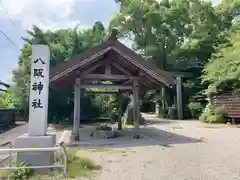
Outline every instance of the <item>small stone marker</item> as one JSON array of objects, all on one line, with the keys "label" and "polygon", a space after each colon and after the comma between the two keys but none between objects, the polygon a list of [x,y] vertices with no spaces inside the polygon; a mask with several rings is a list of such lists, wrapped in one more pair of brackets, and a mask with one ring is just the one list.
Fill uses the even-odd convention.
[{"label": "small stone marker", "polygon": [[31,136],[42,136],[46,135],[47,129],[48,104],[49,82],[49,78],[50,56],[50,51],[48,46],[44,45],[35,45],[32,47],[31,78],[30,92],[29,107],[29,120],[28,135]]}]

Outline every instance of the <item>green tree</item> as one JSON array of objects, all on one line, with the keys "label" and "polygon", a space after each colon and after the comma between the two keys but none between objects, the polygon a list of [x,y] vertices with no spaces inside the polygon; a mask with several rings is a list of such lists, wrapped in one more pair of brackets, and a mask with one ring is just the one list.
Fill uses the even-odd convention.
[{"label": "green tree", "polygon": [[239,58],[240,48],[240,26],[238,25],[232,29],[229,33],[228,39],[229,38],[228,42],[219,47],[216,53],[214,53],[210,61],[206,66],[204,70],[203,82],[209,85],[207,91],[207,92],[210,96],[213,93],[217,93],[223,91],[235,90],[239,90],[240,86],[239,80],[240,76],[240,62]]},{"label": "green tree", "polygon": [[115,26],[119,28],[122,36],[129,38],[133,41],[135,51],[141,54],[149,61],[155,64],[160,68],[170,71],[188,71],[192,74],[193,78],[185,78],[184,86],[190,88],[192,96],[198,99],[204,99],[200,92],[207,87],[203,84],[201,84],[202,76],[202,69],[216,50],[216,48],[227,41],[226,37],[234,19],[239,15],[239,0],[223,0],[219,6],[213,6],[211,2],[196,0],[163,0],[159,1],[155,0],[116,0],[116,2],[120,4],[120,11],[111,22],[111,27]]},{"label": "green tree", "polygon": [[151,59],[158,67],[171,70],[184,68],[192,63],[199,62],[206,62],[211,55],[221,22],[214,9],[210,3],[198,0],[166,0],[162,1],[150,0],[142,1],[144,0],[131,0],[133,1],[120,0],[121,10],[112,21],[110,26],[116,26],[120,28],[122,35],[133,39],[135,49],[147,58]]},{"label": "green tree", "polygon": [[[101,22],[97,22],[92,28],[85,30],[79,30],[78,27],[72,29],[58,30],[54,32],[50,31],[44,31],[37,27],[38,26],[33,26],[32,30],[27,31],[30,36],[29,38],[23,38],[26,43],[21,51],[21,54],[19,58],[18,68],[13,72],[13,81],[14,83],[11,89],[11,95],[14,100],[14,106],[19,109],[23,110],[26,117],[28,113],[29,103],[28,104],[29,95],[30,69],[30,62],[32,47],[33,44],[46,44],[50,47],[51,51],[51,67],[55,66],[60,63],[64,61],[68,60],[72,57],[88,49],[101,43],[105,38],[106,32]],[[69,89],[62,91],[58,91],[50,89],[49,98],[49,118],[58,121],[63,118],[72,116],[73,106],[73,89]],[[82,103],[88,103],[88,112],[91,112],[91,108],[95,108],[99,107],[93,104],[94,98],[85,97]]]},{"label": "green tree", "polygon": [[13,98],[11,96],[9,92],[4,92],[0,93],[0,108],[13,108],[14,106]]},{"label": "green tree", "polygon": [[218,41],[215,47],[215,53],[213,53],[206,66],[205,66],[203,78],[203,84],[206,84],[208,87],[206,91],[208,95],[213,93],[217,93],[223,91],[238,89],[239,84],[238,81],[238,71],[237,69],[238,61],[235,56],[239,51],[235,48],[238,46],[239,34],[240,25],[238,20],[240,13],[240,0],[224,0],[215,8],[216,14],[221,18],[221,31],[218,35]]},{"label": "green tree", "polygon": [[[155,64],[160,68],[170,71],[181,71],[196,64],[204,65],[211,56],[218,38],[217,37],[219,28],[221,21],[217,15],[211,3],[198,0],[166,0],[162,1],[152,0],[120,0],[120,11],[112,21],[110,26],[116,26],[120,29],[121,35],[133,40],[134,44],[134,49],[142,55],[149,61]],[[187,86],[197,88],[197,92],[201,90],[199,88],[201,80],[197,80],[200,75],[201,77],[201,70],[195,78],[189,79]]]}]

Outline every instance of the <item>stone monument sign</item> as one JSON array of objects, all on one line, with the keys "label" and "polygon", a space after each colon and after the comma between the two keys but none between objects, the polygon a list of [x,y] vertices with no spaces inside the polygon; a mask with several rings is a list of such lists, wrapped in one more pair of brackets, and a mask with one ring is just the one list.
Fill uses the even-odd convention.
[{"label": "stone monument sign", "polygon": [[[29,101],[29,118],[28,133],[21,136],[17,137],[15,147],[18,148],[44,148],[51,147],[55,146],[56,140],[56,135],[47,133],[48,104],[49,82],[50,53],[50,48],[46,45],[33,45],[32,49],[31,72],[30,94]],[[40,151],[36,152],[24,152],[18,153],[17,158],[18,162],[21,161],[34,166],[42,166],[51,165],[52,163],[53,152],[43,152]]]}]

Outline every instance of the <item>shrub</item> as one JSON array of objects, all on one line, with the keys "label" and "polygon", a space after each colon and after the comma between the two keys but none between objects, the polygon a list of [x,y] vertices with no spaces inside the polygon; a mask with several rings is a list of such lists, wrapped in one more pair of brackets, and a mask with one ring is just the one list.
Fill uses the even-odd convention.
[{"label": "shrub", "polygon": [[168,113],[168,111],[165,107],[165,109],[161,107],[159,107],[159,112],[158,117],[161,118],[166,118]]},{"label": "shrub", "polygon": [[197,102],[192,102],[190,103],[189,103],[188,107],[190,111],[191,115],[193,118],[198,118],[201,114],[203,109],[203,105],[202,107],[201,103]]},{"label": "shrub", "polygon": [[86,157],[80,157],[77,152],[77,149],[75,149],[69,148],[67,152],[68,158],[68,177],[73,178],[79,177],[82,176],[88,176],[91,171],[101,169],[101,167],[100,166],[96,166],[91,160]]},{"label": "shrub", "polygon": [[204,111],[199,118],[202,121],[208,123],[227,123],[228,119],[227,121],[227,113],[223,107],[215,107],[212,105],[208,104],[205,109]]},{"label": "shrub", "polygon": [[207,122],[208,117],[212,115],[214,115],[214,106],[210,104],[207,104],[207,105],[199,118],[201,121],[206,122]]},{"label": "shrub", "polygon": [[224,117],[227,117],[227,111],[223,108],[225,107],[216,107],[215,109],[215,113],[216,115],[220,115]]},{"label": "shrub", "polygon": [[218,122],[220,118],[219,116],[215,115],[211,115],[207,117],[205,121],[207,123],[214,124]]},{"label": "shrub", "polygon": [[[91,172],[92,173],[97,170],[100,170],[101,168],[100,166],[96,166],[91,160],[86,157],[79,156],[80,154],[77,150],[77,149],[72,148],[68,148],[67,150],[68,164],[67,179],[75,178],[79,178],[83,176],[91,176]],[[55,170],[42,174],[34,174],[32,173],[32,169],[24,168],[20,168],[20,169],[10,172],[12,173],[6,172],[0,172],[0,179],[17,180],[28,180],[53,179],[64,179],[59,171]],[[20,167],[23,167],[30,166],[24,163],[19,164]]]},{"label": "shrub", "polygon": [[225,107],[216,107],[215,112],[215,116],[216,114],[217,119],[216,123],[227,123],[228,119],[227,118],[227,113],[225,109],[223,108]]},{"label": "shrub", "polygon": [[[12,172],[8,175],[8,179],[11,180],[25,180],[29,179],[29,178],[32,174],[32,169],[26,168],[22,168],[18,169]],[[24,163],[21,163],[17,166],[20,167],[25,167],[30,166]]]},{"label": "shrub", "polygon": [[216,119],[217,119],[216,115],[211,115],[207,117],[206,118],[205,122],[213,124],[214,123],[216,123]]},{"label": "shrub", "polygon": [[207,123],[215,124],[218,123],[226,123],[227,121],[227,119],[220,115],[212,115],[208,117],[207,118],[205,121]]}]

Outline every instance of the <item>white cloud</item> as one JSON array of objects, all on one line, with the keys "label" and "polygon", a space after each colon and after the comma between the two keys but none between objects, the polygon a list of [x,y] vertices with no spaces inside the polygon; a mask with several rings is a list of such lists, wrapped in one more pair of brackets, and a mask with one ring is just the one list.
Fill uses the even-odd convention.
[{"label": "white cloud", "polygon": [[212,0],[213,5],[217,5],[220,4],[221,0]]},{"label": "white cloud", "polygon": [[[79,22],[76,20],[70,18],[72,10],[73,10],[74,6],[76,0],[2,0],[3,3],[8,12],[13,20],[20,21],[23,29],[29,29],[33,24],[45,29],[50,29],[67,28],[76,26]],[[3,8],[1,8],[0,11],[0,19],[4,19],[8,18]],[[79,0],[82,1],[87,1],[85,0]]]}]

